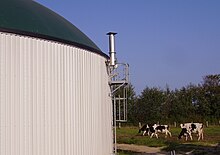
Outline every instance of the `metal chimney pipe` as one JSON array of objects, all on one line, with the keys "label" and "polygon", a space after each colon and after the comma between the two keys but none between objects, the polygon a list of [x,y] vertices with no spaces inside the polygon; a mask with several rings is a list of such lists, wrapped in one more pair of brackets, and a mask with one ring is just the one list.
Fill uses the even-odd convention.
[{"label": "metal chimney pipe", "polygon": [[109,35],[109,49],[110,63],[111,66],[115,66],[116,64],[116,59],[115,44],[115,35],[118,33],[110,32],[106,34]]}]

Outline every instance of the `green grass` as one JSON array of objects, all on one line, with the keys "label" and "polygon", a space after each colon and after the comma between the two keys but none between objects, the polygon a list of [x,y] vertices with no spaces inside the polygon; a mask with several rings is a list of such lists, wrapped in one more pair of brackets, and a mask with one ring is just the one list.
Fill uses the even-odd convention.
[{"label": "green grass", "polygon": [[180,128],[171,127],[170,132],[171,130],[172,136],[173,137],[167,137],[166,139],[164,134],[159,134],[159,139],[155,138],[155,137],[151,138],[148,136],[142,136],[142,135],[138,133],[138,127],[122,127],[121,129],[117,129],[117,143],[131,144],[144,145],[154,147],[164,147],[164,150],[167,151],[175,150],[180,153],[191,151],[193,150],[193,154],[220,154],[220,126],[208,126],[210,127],[204,129],[204,140],[198,141],[197,140],[197,135],[193,135],[194,140],[190,141],[192,140],[185,141],[185,138],[184,138],[180,140],[177,138],[181,130]]}]

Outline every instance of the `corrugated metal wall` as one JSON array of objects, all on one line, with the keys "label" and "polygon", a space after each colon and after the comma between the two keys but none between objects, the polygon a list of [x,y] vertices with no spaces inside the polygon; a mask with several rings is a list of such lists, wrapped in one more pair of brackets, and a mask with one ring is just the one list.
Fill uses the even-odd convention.
[{"label": "corrugated metal wall", "polygon": [[111,99],[109,96],[110,90],[108,84],[108,77],[105,62],[105,58],[97,54],[66,45],[44,40],[4,33],[0,33],[0,155],[108,155],[112,153],[112,110]]}]

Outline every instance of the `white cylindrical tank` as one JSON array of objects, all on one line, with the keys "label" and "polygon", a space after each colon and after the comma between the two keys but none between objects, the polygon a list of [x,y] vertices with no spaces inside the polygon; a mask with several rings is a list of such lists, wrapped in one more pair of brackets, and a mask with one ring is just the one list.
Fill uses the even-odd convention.
[{"label": "white cylindrical tank", "polygon": [[[112,104],[108,82],[108,75],[106,67],[107,56],[100,51],[88,38],[76,30],[77,38],[80,34],[82,39],[78,38],[71,40],[71,36],[61,34],[49,31],[43,30],[43,26],[37,27],[30,27],[33,22],[31,18],[29,27],[25,27],[29,18],[21,14],[37,8],[41,17],[42,9],[46,12],[49,10],[32,1],[20,0],[6,0],[1,2],[0,8],[7,7],[3,10],[13,11],[9,16],[0,11],[2,16],[9,21],[5,25],[0,23],[0,155],[110,155],[113,151],[112,128]],[[26,24],[22,25],[10,23],[10,15],[20,11],[17,9],[21,9],[19,16],[20,20],[26,20]],[[38,22],[36,16],[34,22]],[[66,22],[63,18],[59,17],[62,20]],[[53,20],[49,23],[53,24]],[[10,3],[12,5],[5,5]],[[9,10],[14,8],[16,10]]]}]

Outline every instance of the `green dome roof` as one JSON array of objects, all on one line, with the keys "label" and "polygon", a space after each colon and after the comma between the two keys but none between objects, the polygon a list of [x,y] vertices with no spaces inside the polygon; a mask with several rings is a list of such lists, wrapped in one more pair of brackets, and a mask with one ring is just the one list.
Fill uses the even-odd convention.
[{"label": "green dome roof", "polygon": [[0,31],[13,33],[30,36],[47,39],[65,43],[69,44],[95,52],[103,54],[101,51],[88,37],[72,24],[65,19],[54,12],[32,0],[0,0]]}]

